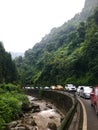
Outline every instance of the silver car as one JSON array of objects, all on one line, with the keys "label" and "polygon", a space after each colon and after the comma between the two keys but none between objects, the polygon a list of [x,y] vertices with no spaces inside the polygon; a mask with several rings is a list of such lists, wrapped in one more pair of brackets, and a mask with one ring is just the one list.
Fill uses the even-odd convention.
[{"label": "silver car", "polygon": [[79,91],[80,96],[86,99],[88,99],[86,98],[90,99],[90,93],[92,92],[92,88],[88,86],[84,86],[86,87],[81,87],[80,92]]}]

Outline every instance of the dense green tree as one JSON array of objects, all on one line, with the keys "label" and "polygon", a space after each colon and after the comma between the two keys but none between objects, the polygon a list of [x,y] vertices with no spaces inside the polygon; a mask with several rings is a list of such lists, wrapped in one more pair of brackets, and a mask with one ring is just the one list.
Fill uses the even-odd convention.
[{"label": "dense green tree", "polygon": [[12,60],[11,55],[11,54],[5,51],[4,47],[2,42],[0,42],[0,83],[6,82],[7,83],[11,83],[9,82],[14,83],[16,83],[18,80],[18,74],[16,66],[14,61]]}]

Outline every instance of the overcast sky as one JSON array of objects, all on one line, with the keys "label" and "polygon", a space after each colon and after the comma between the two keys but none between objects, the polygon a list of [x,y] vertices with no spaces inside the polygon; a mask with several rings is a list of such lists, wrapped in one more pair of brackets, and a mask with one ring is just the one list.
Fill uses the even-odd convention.
[{"label": "overcast sky", "polygon": [[7,52],[8,51],[19,52],[23,52],[34,46],[34,44],[40,41],[42,37],[49,33],[52,28],[60,26],[69,19],[71,19],[75,14],[80,12],[84,5],[85,0],[0,0],[0,41],[2,41]]}]

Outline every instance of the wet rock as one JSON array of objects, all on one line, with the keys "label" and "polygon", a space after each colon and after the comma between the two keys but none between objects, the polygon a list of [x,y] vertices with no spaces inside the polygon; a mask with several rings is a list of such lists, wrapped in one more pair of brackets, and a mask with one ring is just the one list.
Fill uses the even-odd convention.
[{"label": "wet rock", "polygon": [[27,112],[24,116],[25,118],[30,116],[29,112],[28,114]]},{"label": "wet rock", "polygon": [[22,110],[25,111],[30,111],[32,108],[33,107],[32,104],[28,104],[30,105],[26,105],[22,107]]},{"label": "wet rock", "polygon": [[14,130],[26,130],[26,128],[22,126],[20,127],[16,127],[16,129]]},{"label": "wet rock", "polygon": [[62,122],[64,120],[64,116],[63,118],[62,116],[60,121]]},{"label": "wet rock", "polygon": [[19,129],[17,130],[26,130],[26,128],[24,127],[19,127]]},{"label": "wet rock", "polygon": [[39,112],[41,111],[40,108],[36,108],[38,109],[32,109],[32,113]]},{"label": "wet rock", "polygon": [[18,125],[17,121],[14,121],[10,123],[9,122],[8,127],[13,128],[11,127],[16,127],[17,123]]},{"label": "wet rock", "polygon": [[34,130],[38,130],[38,127],[36,126],[32,129]]},{"label": "wet rock", "polygon": [[44,108],[43,110],[48,110],[48,108]]},{"label": "wet rock", "polygon": [[17,120],[17,123],[20,124],[21,124],[22,121],[21,120]]},{"label": "wet rock", "polygon": [[49,122],[47,127],[51,130],[57,130],[57,127],[55,123],[53,122]]},{"label": "wet rock", "polygon": [[33,109],[36,109],[40,108],[38,104],[32,104]]},{"label": "wet rock", "polygon": [[60,124],[58,123],[60,123],[62,119],[62,115],[59,115],[61,114],[57,112],[56,109],[52,109],[55,107],[50,103],[49,102],[47,103],[43,101],[34,101],[33,103],[33,101],[27,106],[26,106],[25,110],[27,110],[22,112],[24,112],[22,117],[19,120],[11,122],[10,126],[9,124],[9,129],[5,129],[8,130],[47,130],[45,129],[53,130],[57,130],[57,128]]},{"label": "wet rock", "polygon": [[23,117],[24,115],[22,111],[19,113],[19,117]]},{"label": "wet rock", "polygon": [[36,120],[29,119],[24,121],[26,122],[25,123],[32,126],[36,126],[37,125],[35,121]]},{"label": "wet rock", "polygon": [[40,108],[38,104],[30,103],[31,104],[24,106],[23,109],[22,107],[23,111],[27,111],[25,112],[30,111],[32,110],[32,112],[39,112],[40,110]]},{"label": "wet rock", "polygon": [[20,123],[21,124],[17,124],[17,127],[25,127],[25,125]]},{"label": "wet rock", "polygon": [[49,116],[50,119],[54,119],[56,117],[52,116]]},{"label": "wet rock", "polygon": [[31,124],[32,126],[36,126],[37,125],[34,119],[33,121],[32,119]]},{"label": "wet rock", "polygon": [[50,104],[46,104],[46,107],[50,108],[51,109],[52,109],[52,105]]},{"label": "wet rock", "polygon": [[30,100],[32,101],[30,102],[34,101],[38,101],[40,99],[36,98],[34,98]]},{"label": "wet rock", "polygon": [[14,127],[16,128],[12,128],[9,130],[18,130],[18,127]]},{"label": "wet rock", "polygon": [[28,125],[25,126],[26,130],[33,130],[33,127],[32,127]]},{"label": "wet rock", "polygon": [[40,106],[37,104],[33,104],[32,106],[33,110],[32,108],[32,113],[39,112],[41,111]]}]

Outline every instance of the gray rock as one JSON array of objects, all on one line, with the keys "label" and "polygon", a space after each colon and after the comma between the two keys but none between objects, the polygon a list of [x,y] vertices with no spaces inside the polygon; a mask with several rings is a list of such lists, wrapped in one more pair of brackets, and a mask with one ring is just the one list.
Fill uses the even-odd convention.
[{"label": "gray rock", "polygon": [[8,125],[10,128],[15,127],[16,127],[17,123],[18,125],[17,121],[14,121],[8,124]]},{"label": "gray rock", "polygon": [[26,128],[22,126],[20,128],[19,126],[17,130],[26,130]]},{"label": "gray rock", "polygon": [[52,109],[52,105],[50,104],[46,104],[46,105],[48,108]]},{"label": "gray rock", "polygon": [[51,130],[57,130],[57,127],[55,123],[53,122],[49,122],[47,127]]},{"label": "gray rock", "polygon": [[36,126],[37,125],[34,119],[33,121],[32,119],[31,124],[32,126]]},{"label": "gray rock", "polygon": [[41,111],[40,106],[36,104],[33,104],[32,107],[32,113],[39,112]]}]

